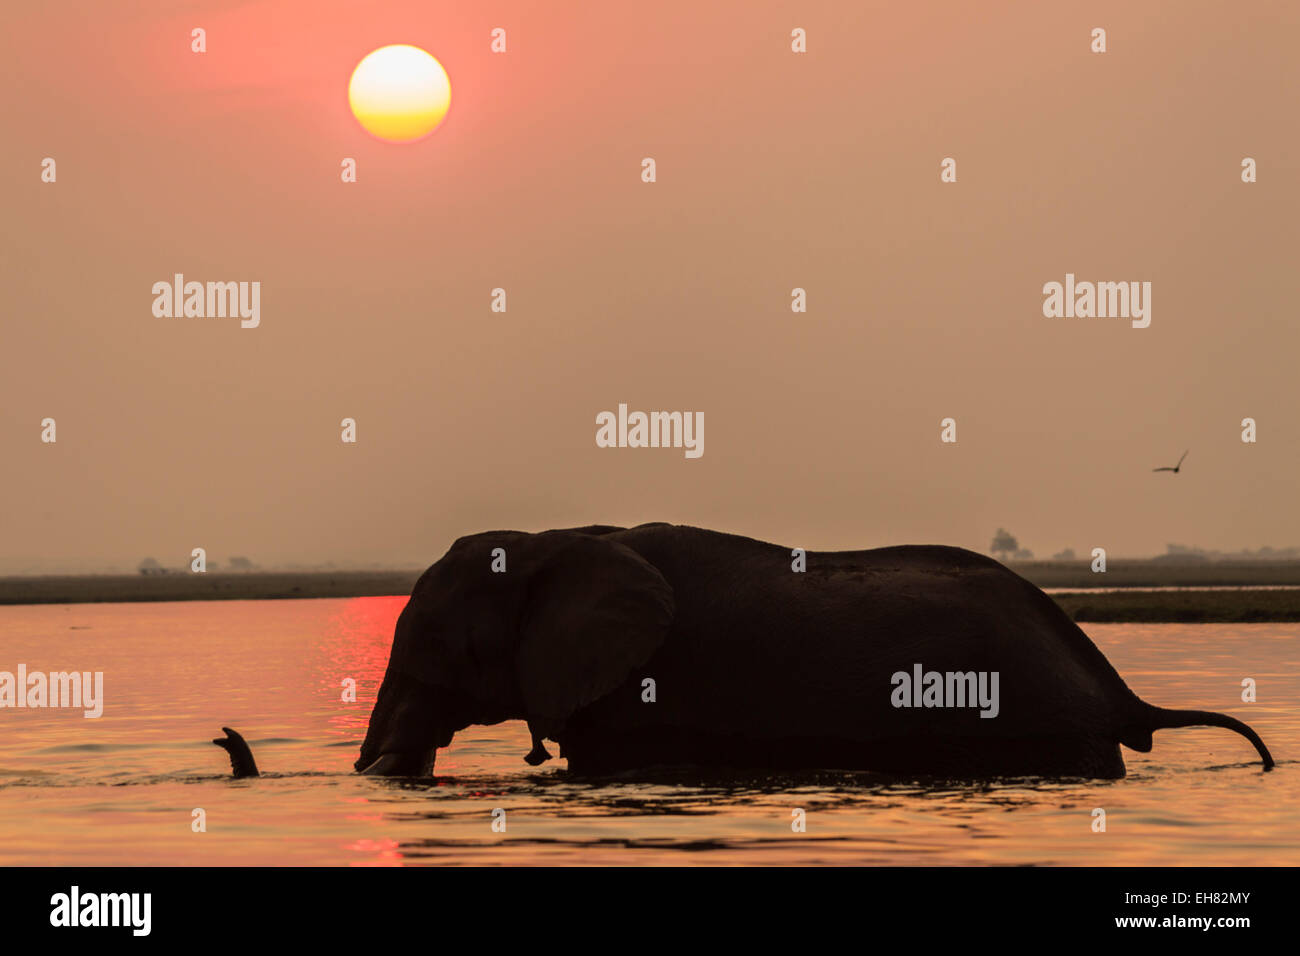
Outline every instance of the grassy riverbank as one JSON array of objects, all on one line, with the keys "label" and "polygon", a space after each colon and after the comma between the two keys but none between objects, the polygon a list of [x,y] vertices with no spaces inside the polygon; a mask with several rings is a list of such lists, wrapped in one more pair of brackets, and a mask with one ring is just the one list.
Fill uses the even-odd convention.
[{"label": "grassy riverbank", "polygon": [[0,578],[0,604],[24,604],[288,599],[293,598],[329,598],[409,594],[421,571],[257,572],[224,574],[215,572],[200,574],[52,576]]},{"label": "grassy riverbank", "polygon": [[1099,593],[1076,592],[1050,595],[1077,622],[1116,622],[1239,623],[1300,621],[1300,590],[1164,591],[1128,589]]},{"label": "grassy riverbank", "polygon": [[[1079,591],[1051,595],[1073,619],[1082,622],[1300,622],[1300,590],[1262,590],[1265,586],[1300,585],[1300,563],[1252,564],[1227,562],[1190,565],[1173,565],[1147,561],[1113,561],[1105,574],[1094,574],[1081,562],[1034,562],[1011,565],[1015,571],[1043,588],[1075,588]],[[144,575],[97,575],[0,578],[0,604],[26,604],[330,598],[409,594],[421,571],[270,572]],[[1210,587],[1235,587],[1241,590],[1195,590]],[[1169,587],[1189,588],[1175,591],[1149,590]]]}]

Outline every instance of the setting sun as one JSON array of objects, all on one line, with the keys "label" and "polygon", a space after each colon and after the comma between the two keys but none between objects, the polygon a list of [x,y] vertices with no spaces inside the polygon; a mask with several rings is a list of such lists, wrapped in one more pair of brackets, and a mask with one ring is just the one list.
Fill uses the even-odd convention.
[{"label": "setting sun", "polygon": [[429,134],[443,121],[450,103],[450,83],[445,70],[433,56],[418,47],[403,44],[382,47],[364,57],[353,72],[348,91],[350,108],[362,126],[369,132],[382,140],[398,143],[412,142]]}]

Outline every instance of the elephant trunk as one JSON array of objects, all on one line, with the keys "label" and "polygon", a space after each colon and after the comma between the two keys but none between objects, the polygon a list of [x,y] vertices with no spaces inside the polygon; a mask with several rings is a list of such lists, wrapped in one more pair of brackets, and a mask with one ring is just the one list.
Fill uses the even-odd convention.
[{"label": "elephant trunk", "polygon": [[353,768],[364,774],[400,776],[422,776],[432,773],[437,748],[450,742],[452,730],[439,705],[437,689],[390,669],[380,688],[361,750]]},{"label": "elephant trunk", "polygon": [[365,775],[388,776],[423,776],[432,773],[436,754],[436,747],[424,753],[415,752],[402,754],[392,753],[384,753],[359,772]]}]

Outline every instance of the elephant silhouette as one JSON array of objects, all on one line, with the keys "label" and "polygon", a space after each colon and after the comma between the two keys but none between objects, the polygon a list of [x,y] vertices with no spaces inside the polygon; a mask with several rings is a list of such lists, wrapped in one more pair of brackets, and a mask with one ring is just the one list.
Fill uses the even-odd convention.
[{"label": "elephant silhouette", "polygon": [[1222,713],[1157,708],[1139,699],[1088,637],[1044,592],[992,559],[952,546],[901,546],[859,551],[805,553],[803,571],[789,549],[732,534],[657,522],[630,528],[601,525],[536,533],[493,531],[461,538],[420,577],[397,623],[390,657],[355,769],[394,776],[431,774],[437,750],[467,725],[526,719],[533,739],[530,765],[550,758],[543,740],[555,741],[574,774],[604,773],[667,765],[778,769],[835,768],[954,778],[1024,775],[1118,778],[1126,773],[1119,746],[1149,752],[1154,730],[1204,724],[1234,730],[1253,743],[1267,770],[1274,760],[1252,728]]}]

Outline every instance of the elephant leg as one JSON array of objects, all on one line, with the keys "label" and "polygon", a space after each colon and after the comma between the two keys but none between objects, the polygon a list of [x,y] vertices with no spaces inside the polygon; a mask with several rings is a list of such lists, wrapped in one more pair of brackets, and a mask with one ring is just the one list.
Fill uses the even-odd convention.
[{"label": "elephant leg", "polygon": [[529,765],[537,766],[553,757],[544,746],[542,733],[536,725],[530,721],[528,725],[532,740],[532,749],[524,758]]}]

